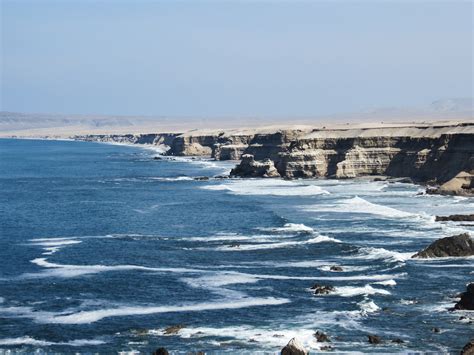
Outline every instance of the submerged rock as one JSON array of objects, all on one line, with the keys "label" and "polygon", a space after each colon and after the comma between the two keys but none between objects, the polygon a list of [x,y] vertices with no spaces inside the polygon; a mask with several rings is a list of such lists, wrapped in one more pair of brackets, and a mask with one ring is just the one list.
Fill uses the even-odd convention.
[{"label": "submerged rock", "polygon": [[377,344],[381,343],[381,338],[379,336],[375,335],[368,335],[368,342],[371,344]]},{"label": "submerged rock", "polygon": [[202,176],[198,177],[194,177],[193,179],[197,181],[206,181],[210,180],[210,178],[206,176]]},{"label": "submerged rock", "polygon": [[469,234],[467,233],[458,235],[444,238],[438,240],[434,242],[425,249],[419,252],[412,256],[412,258],[424,258],[447,257],[459,257],[470,256],[474,255],[474,243]]},{"label": "submerged rock", "polygon": [[457,302],[454,307],[455,310],[474,310],[474,283],[471,283],[467,285],[467,290],[460,295],[460,301]]},{"label": "submerged rock", "polygon": [[292,338],[288,343],[281,351],[281,355],[308,355],[308,352],[303,346],[296,338]]},{"label": "submerged rock", "polygon": [[166,335],[171,335],[176,334],[182,329],[186,327],[185,325],[179,324],[180,325],[176,325],[165,328],[163,333]]},{"label": "submerged rock", "polygon": [[343,271],[343,268],[340,266],[334,266],[334,265],[330,267],[330,271],[341,272]]},{"label": "submerged rock", "polygon": [[329,342],[331,341],[328,335],[322,332],[318,331],[317,331],[314,336],[315,336],[318,342]]},{"label": "submerged rock", "polygon": [[460,215],[462,214],[454,214],[456,215],[444,216],[437,216],[435,217],[435,221],[449,221],[464,222],[469,221],[467,222],[474,221],[474,214]]},{"label": "submerged rock", "polygon": [[157,349],[153,352],[153,355],[169,355],[169,353],[166,348],[162,347],[161,347]]},{"label": "submerged rock", "polygon": [[328,294],[336,290],[335,289],[333,286],[327,285],[323,285],[315,284],[310,288],[315,291],[314,292],[315,295],[319,295]]}]

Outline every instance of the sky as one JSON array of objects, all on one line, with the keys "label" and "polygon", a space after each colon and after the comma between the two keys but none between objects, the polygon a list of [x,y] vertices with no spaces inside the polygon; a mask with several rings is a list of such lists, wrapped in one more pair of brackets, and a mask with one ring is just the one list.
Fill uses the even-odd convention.
[{"label": "sky", "polygon": [[223,0],[219,1],[75,0],[1,0],[1,111],[91,114],[194,116],[311,116],[356,111],[379,107],[423,106],[439,98],[473,97],[473,3],[469,1],[348,0],[319,1]]}]

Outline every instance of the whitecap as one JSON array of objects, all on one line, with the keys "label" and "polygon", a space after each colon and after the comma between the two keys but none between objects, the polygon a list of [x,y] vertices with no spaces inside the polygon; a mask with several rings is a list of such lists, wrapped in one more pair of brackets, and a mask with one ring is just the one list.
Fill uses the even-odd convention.
[{"label": "whitecap", "polygon": [[95,340],[81,339],[73,340],[65,342],[54,342],[42,340],[38,340],[28,336],[13,338],[8,338],[0,339],[0,345],[22,345],[45,346],[71,346],[75,347],[84,346],[88,346],[101,345],[106,343],[101,340]]},{"label": "whitecap", "polygon": [[272,249],[292,247],[297,246],[311,244],[325,243],[329,242],[336,243],[341,243],[341,241],[337,239],[321,235],[307,240],[301,241],[287,241],[271,243],[253,244],[243,244],[228,246],[221,246],[216,248],[217,250],[230,251],[247,251],[268,249]]},{"label": "whitecap", "polygon": [[344,286],[336,287],[334,292],[328,295],[336,295],[344,297],[352,297],[362,295],[372,295],[377,294],[384,295],[388,295],[392,294],[387,290],[374,288],[370,285],[366,285],[362,287],[348,286]]},{"label": "whitecap", "polygon": [[250,298],[220,302],[201,303],[170,306],[126,306],[122,307],[101,309],[88,311],[83,310],[78,312],[62,315],[54,315],[45,319],[37,319],[41,322],[60,324],[87,324],[99,321],[105,318],[114,317],[168,313],[183,312],[196,312],[213,310],[237,309],[242,308],[259,306],[280,305],[290,302],[288,299],[268,297],[269,298]]},{"label": "whitecap", "polygon": [[380,310],[380,307],[371,300],[369,299],[365,299],[357,304],[361,310],[361,313],[365,315],[370,313],[374,313]]},{"label": "whitecap", "polygon": [[179,176],[177,177],[155,177],[151,178],[152,180],[161,181],[171,182],[182,181],[193,181],[194,179],[194,178],[186,176]]},{"label": "whitecap", "polygon": [[338,204],[330,205],[316,205],[309,207],[304,207],[305,210],[312,212],[332,212],[341,213],[364,214],[375,215],[388,218],[396,218],[419,217],[419,215],[403,211],[390,207],[370,202],[357,196],[350,199],[344,200]]},{"label": "whitecap", "polygon": [[31,239],[29,245],[42,246],[44,251],[42,255],[51,255],[57,252],[63,248],[69,246],[81,243],[81,241],[73,238],[39,238],[37,239]]},{"label": "whitecap", "polygon": [[412,252],[404,253],[388,250],[383,248],[365,247],[359,249],[358,255],[347,257],[344,258],[356,259],[373,260],[384,259],[388,261],[395,262],[404,262],[409,259],[416,253]]},{"label": "whitecap", "polygon": [[161,272],[188,273],[205,272],[205,270],[184,268],[158,268],[133,265],[114,265],[110,266],[106,265],[74,265],[60,264],[48,262],[46,258],[37,258],[30,261],[33,262],[32,263],[47,269],[39,273],[29,273],[19,276],[22,278],[59,277],[64,278],[68,278],[81,276],[91,274],[95,274],[103,272],[120,271],[138,271]]},{"label": "whitecap", "polygon": [[226,190],[233,194],[240,195],[261,195],[284,196],[306,196],[328,194],[328,192],[320,187],[319,186],[306,184],[300,182],[275,179],[266,179],[260,180],[247,179],[243,180],[237,180],[229,181],[223,184],[203,186],[200,188],[210,190]]},{"label": "whitecap", "polygon": [[314,232],[313,228],[307,226],[303,224],[290,223],[286,223],[283,227],[278,227],[258,228],[258,229],[263,231],[282,232]]},{"label": "whitecap", "polygon": [[397,284],[395,280],[391,279],[382,281],[376,282],[373,283],[376,284],[377,284],[385,286],[396,286]]},{"label": "whitecap", "polygon": [[[306,349],[318,350],[322,344],[318,343],[314,335],[314,329],[308,329],[302,328],[292,329],[288,328],[275,330],[270,328],[257,328],[245,325],[241,326],[227,327],[220,327],[216,328],[210,327],[186,327],[180,330],[176,335],[184,339],[194,338],[203,338],[224,339],[228,338],[251,344],[259,343],[261,346],[271,348],[281,348],[287,344],[289,340],[295,337],[303,344]],[[152,335],[165,336],[164,329],[157,329],[155,330],[149,330],[148,334]],[[218,340],[216,346],[222,345]]]}]

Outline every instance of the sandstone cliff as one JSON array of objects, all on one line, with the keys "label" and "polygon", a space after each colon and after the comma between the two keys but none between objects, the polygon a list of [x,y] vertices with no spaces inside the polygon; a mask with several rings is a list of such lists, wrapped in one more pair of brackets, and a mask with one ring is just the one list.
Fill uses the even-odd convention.
[{"label": "sandstone cliff", "polygon": [[161,144],[169,147],[167,154],[181,156],[209,156],[219,160],[242,160],[240,164],[232,171],[231,175],[245,177],[266,177],[309,178],[323,177],[336,178],[351,178],[370,175],[385,175],[395,177],[409,177],[416,181],[437,184],[446,184],[435,193],[469,194],[473,192],[474,154],[474,122],[454,122],[456,123],[390,125],[382,126],[342,126],[335,128],[313,128],[306,126],[281,129],[271,128],[256,130],[200,131],[192,131],[181,134],[161,134],[80,136],[75,139],[142,144]]}]

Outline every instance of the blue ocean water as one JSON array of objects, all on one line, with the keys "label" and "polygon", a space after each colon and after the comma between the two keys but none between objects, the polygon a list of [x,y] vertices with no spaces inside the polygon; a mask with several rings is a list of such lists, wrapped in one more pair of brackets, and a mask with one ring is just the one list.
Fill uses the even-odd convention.
[{"label": "blue ocean water", "polygon": [[[473,280],[474,260],[467,258],[428,260],[410,260],[410,256],[438,238],[474,230],[472,225],[434,222],[433,216],[474,212],[474,200],[466,198],[418,195],[420,188],[411,184],[349,180],[303,180],[213,179],[232,168],[233,163],[187,158],[153,160],[156,153],[151,149],[81,142],[2,139],[0,146],[0,354],[8,351],[71,352],[150,352],[162,346],[173,352],[205,351],[209,353],[277,353],[294,335],[313,353],[330,344],[335,352],[369,352],[458,351],[473,336],[472,313],[447,311],[456,302],[453,296],[465,289],[466,283]],[[316,296],[309,289],[315,283],[335,286],[333,294]],[[318,343],[313,335],[318,330],[330,335],[331,343]],[[366,342],[369,334],[380,335],[382,343],[374,346]],[[185,326],[176,334],[165,334],[165,328],[178,324]],[[331,266],[341,266],[343,271],[331,271]]]}]

